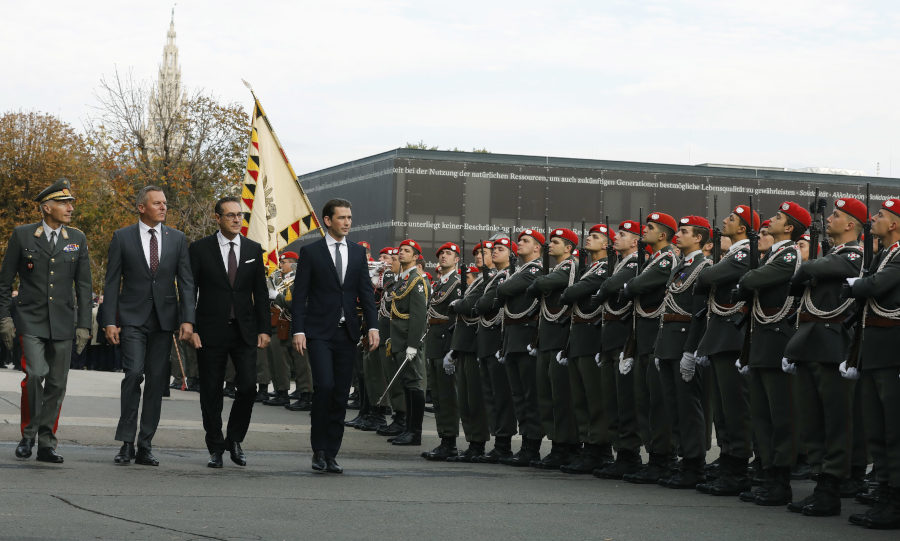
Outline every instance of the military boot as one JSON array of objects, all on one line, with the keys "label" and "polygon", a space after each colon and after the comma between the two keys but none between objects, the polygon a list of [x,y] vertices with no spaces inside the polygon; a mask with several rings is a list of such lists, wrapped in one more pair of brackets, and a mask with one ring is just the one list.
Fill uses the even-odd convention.
[{"label": "military boot", "polygon": [[529,466],[532,461],[539,460],[539,451],[541,443],[540,439],[523,438],[520,450],[516,453],[508,457],[499,459],[500,464],[517,467]]},{"label": "military boot", "polygon": [[648,463],[640,470],[636,472],[623,475],[623,481],[638,484],[656,484],[663,477],[668,475],[669,456],[662,454],[651,454]]},{"label": "military boot", "polygon": [[392,418],[392,422],[380,428],[376,429],[376,434],[383,436],[395,437],[406,431],[407,417],[406,412],[397,411]]},{"label": "military boot", "polygon": [[856,515],[851,515],[850,520],[851,523],[874,529],[900,529],[900,488],[894,487],[889,488],[889,494],[884,500],[873,507],[865,513]]},{"label": "military boot", "polygon": [[503,458],[509,458],[513,456],[511,449],[511,436],[501,437],[497,436],[494,441],[494,449],[482,456],[477,458],[474,462],[483,463],[498,463]]},{"label": "military boot", "polygon": [[766,483],[756,497],[754,503],[761,506],[782,506],[791,503],[792,497],[792,492],[790,484],[791,478],[791,467],[772,467],[768,473]]},{"label": "military boot", "polygon": [[385,414],[388,408],[375,407],[364,420],[357,425],[356,428],[363,431],[374,431],[387,426]]},{"label": "military boot", "polygon": [[551,451],[543,459],[531,461],[530,465],[535,468],[542,469],[558,470],[563,465],[567,463],[571,460],[571,446],[567,444],[552,442]]},{"label": "military boot", "polygon": [[841,511],[840,488],[840,481],[832,475],[823,473],[820,475],[813,493],[813,499],[802,508],[801,513],[806,516],[832,516],[839,515]]},{"label": "military boot", "polygon": [[590,474],[596,469],[603,468],[606,464],[603,458],[603,448],[599,445],[586,443],[574,461],[568,464],[561,466],[560,470],[565,473],[574,474]]},{"label": "military boot", "polygon": [[442,437],[440,445],[431,451],[422,452],[421,456],[427,460],[432,461],[445,461],[450,458],[458,455],[458,451],[455,437]]},{"label": "military boot", "polygon": [[865,476],[865,472],[864,468],[853,468],[851,475],[848,479],[844,479],[841,483],[840,488],[840,494],[841,498],[851,498],[855,497],[859,494],[867,491],[867,486],[864,478]]},{"label": "military boot", "polygon": [[743,492],[751,489],[751,481],[747,474],[747,459],[736,457],[729,455],[720,455],[719,475],[713,482],[697,484],[696,489],[701,492],[717,496],[736,496]]},{"label": "military boot", "polygon": [[425,404],[425,393],[423,390],[416,389],[408,391],[410,399],[410,408],[408,414],[408,427],[407,432],[398,436],[391,441],[392,445],[407,446],[416,446],[421,445],[421,438]]},{"label": "military boot", "polygon": [[889,497],[890,493],[889,487],[886,482],[880,482],[867,492],[858,494],[855,498],[856,501],[865,505],[873,506],[883,502]]},{"label": "military boot", "polygon": [[694,489],[700,483],[705,482],[704,469],[704,457],[691,458],[693,459],[684,458],[681,462],[679,470],[669,477],[659,481],[660,485],[668,488],[679,489]]},{"label": "military boot", "polygon": [[640,454],[636,451],[624,449],[620,449],[617,454],[615,461],[613,463],[592,472],[594,476],[599,478],[620,480],[625,475],[639,471],[642,466]]},{"label": "military boot", "polygon": [[456,456],[447,458],[447,462],[458,462],[469,463],[474,462],[474,459],[483,455],[485,450],[485,442],[471,441],[473,442],[469,442],[469,447],[462,453]]}]

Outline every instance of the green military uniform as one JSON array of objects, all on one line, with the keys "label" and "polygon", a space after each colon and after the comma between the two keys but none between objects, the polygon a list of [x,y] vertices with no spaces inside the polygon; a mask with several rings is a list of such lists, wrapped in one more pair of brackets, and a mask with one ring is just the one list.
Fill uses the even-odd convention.
[{"label": "green military uniform", "polygon": [[[406,403],[407,421],[406,431],[395,437],[391,442],[396,445],[420,445],[425,403],[425,353],[423,343],[428,324],[427,317],[429,282],[420,272],[416,266],[398,275],[398,282],[391,295],[391,322],[390,326],[391,350],[395,365],[401,367],[396,384],[403,389]],[[403,365],[405,359],[409,358],[408,349],[415,350],[412,358]]]},{"label": "green military uniform", "polygon": [[797,444],[795,435],[793,385],[790,375],[783,372],[781,362],[787,343],[795,332],[793,314],[795,303],[789,293],[791,280],[801,261],[799,249],[791,240],[785,240],[773,245],[760,267],[746,272],[739,281],[740,290],[753,291],[751,340],[749,354],[749,378],[752,420],[760,463],[766,479],[760,490],[756,491],[754,501],[762,505],[785,505],[791,499],[790,472],[797,455]]},{"label": "green military uniform", "polygon": [[639,274],[625,284],[625,296],[634,299],[636,340],[634,366],[634,404],[640,433],[649,457],[648,465],[641,471],[626,475],[623,480],[641,483],[655,483],[667,473],[673,452],[672,437],[672,423],[666,408],[659,371],[655,367],[653,351],[659,329],[660,317],[665,308],[664,302],[667,284],[678,261],[671,245],[666,245],[656,252]]},{"label": "green military uniform", "polygon": [[[63,458],[55,454],[57,439],[55,433],[65,393],[72,349],[72,341],[76,335],[76,327],[85,335],[78,338],[86,341],[91,328],[91,275],[87,239],[82,231],[64,224],[48,235],[45,221],[16,227],[10,236],[0,271],[0,323],[12,333],[13,322],[11,317],[12,303],[16,306],[16,334],[21,335],[24,350],[23,369],[26,374],[22,384],[21,415],[22,441],[16,451],[18,458],[28,458],[36,438],[38,445],[38,460],[61,463]],[[35,200],[40,203],[52,200],[73,200],[67,180],[62,179],[43,191]],[[18,296],[12,299],[12,285],[17,276],[19,281]]]},{"label": "green military uniform", "polygon": [[[500,349],[502,337],[499,326],[492,323],[485,326],[483,317],[479,309],[479,304],[484,298],[488,286],[498,274],[497,268],[482,268],[483,286],[480,297],[476,299],[472,314],[477,317],[478,323],[476,330],[476,356],[478,369],[480,373],[481,390],[485,406],[490,435],[495,435],[496,431],[495,418],[496,418],[495,399],[488,369],[488,359],[493,357],[496,361],[496,354]],[[487,300],[488,306],[492,303]]]},{"label": "green military uniform", "polygon": [[430,452],[422,453],[424,458],[432,460],[443,460],[457,454],[456,442],[459,432],[459,413],[456,380],[453,374],[447,374],[443,365],[443,359],[450,349],[454,319],[451,315],[450,304],[461,297],[459,274],[454,269],[447,274],[439,277],[429,298],[428,319],[429,326],[425,339],[425,355],[428,366],[428,376],[434,408],[435,421],[438,434],[442,445]]},{"label": "green military uniform", "polygon": [[[865,302],[862,340],[859,370],[861,374],[858,392],[862,393],[865,428],[870,451],[878,467],[877,481],[887,487],[888,495],[884,502],[863,515],[850,517],[851,522],[870,527],[900,529],[900,417],[897,413],[900,409],[900,358],[897,354],[897,345],[900,341],[900,256],[900,242],[895,242],[877,254],[871,263],[869,274],[852,284],[852,296]],[[900,200],[890,199],[883,204],[883,208],[895,213]]]},{"label": "green military uniform", "polygon": [[[390,342],[391,322],[391,302],[394,289],[400,284],[395,274],[386,271],[383,278],[383,289],[379,303],[378,320],[379,332],[381,339],[377,357],[369,356],[369,362],[380,367],[382,376],[379,378],[373,367],[371,372],[375,391],[380,389],[379,397],[383,394],[387,384],[393,377],[399,367],[395,362],[394,357],[388,353],[388,346]],[[374,428],[379,435],[390,436],[397,436],[405,430],[406,424],[407,406],[402,386],[396,384],[389,389],[387,398],[393,411],[393,419],[389,425],[378,426]]]},{"label": "green military uniform", "polygon": [[475,458],[484,455],[484,444],[490,436],[479,367],[476,355],[477,349],[476,334],[479,318],[474,314],[475,304],[483,294],[485,284],[483,276],[479,275],[469,284],[463,297],[451,306],[457,316],[451,341],[451,347],[455,357],[455,372],[457,384],[460,420],[463,428],[465,438],[469,445],[468,449],[458,456],[448,459],[452,461],[472,462]]},{"label": "green military uniform", "polygon": [[562,471],[568,473],[591,473],[602,466],[605,460],[611,457],[609,431],[604,405],[602,369],[594,357],[601,349],[602,302],[593,297],[607,277],[608,263],[606,258],[592,262],[583,272],[578,280],[563,292],[560,301],[573,307],[567,350],[570,383],[574,414],[577,422],[578,440],[584,446],[572,462],[561,467]]},{"label": "green military uniform", "polygon": [[[854,306],[854,300],[841,298],[841,289],[847,277],[860,277],[862,266],[862,251],[858,242],[852,241],[835,247],[824,257],[804,262],[795,275],[793,282],[804,286],[798,317],[798,328],[786,346],[784,356],[788,363],[795,363],[798,394],[797,403],[802,423],[798,428],[807,449],[809,461],[814,473],[829,477],[827,485],[833,487],[851,475],[852,438],[855,427],[852,413],[856,408],[856,380],[841,378],[838,365],[846,359],[852,338],[850,331],[842,324]],[[796,504],[800,509],[814,502],[810,499]],[[840,501],[839,495],[832,492],[831,503]],[[860,474],[866,472],[864,460]]]},{"label": "green military uniform", "polygon": [[617,263],[613,272],[603,283],[597,294],[597,300],[603,303],[603,315],[602,340],[600,353],[603,384],[604,403],[608,418],[613,445],[616,451],[616,459],[614,463],[594,473],[599,477],[613,479],[620,479],[626,474],[635,472],[641,465],[639,450],[641,445],[634,403],[634,371],[622,375],[618,368],[620,355],[627,339],[631,332],[633,301],[619,298],[619,293],[627,281],[637,276],[637,252],[630,254]]},{"label": "green military uniform", "polygon": [[541,261],[535,259],[518,267],[506,280],[497,286],[497,297],[503,303],[503,339],[501,357],[506,369],[512,401],[522,440],[522,448],[511,457],[501,459],[501,463],[514,466],[528,466],[532,460],[538,459],[542,439],[545,433],[539,420],[538,411],[536,373],[536,358],[529,353],[529,348],[534,347],[537,335],[539,301],[526,294],[528,288],[539,274],[541,269]]},{"label": "green military uniform", "polygon": [[714,381],[722,414],[722,423],[716,425],[716,435],[720,449],[720,475],[713,483],[698,484],[698,490],[717,495],[736,495],[750,488],[750,481],[747,475],[747,462],[752,453],[748,379],[741,376],[734,364],[739,357],[743,345],[745,320],[742,312],[746,311],[743,301],[732,304],[731,294],[739,279],[749,268],[750,259],[749,240],[743,239],[732,245],[719,262],[703,270],[698,277],[696,287],[699,293],[708,293],[707,327],[698,347],[697,356],[708,359],[710,376]]},{"label": "green military uniform", "polygon": [[[700,272],[713,262],[699,250],[685,256],[675,268],[667,286],[664,309],[660,322],[660,328],[654,348],[655,356],[659,359],[660,377],[666,410],[670,412],[674,432],[677,436],[677,446],[682,459],[679,470],[671,476],[660,480],[661,485],[671,488],[693,488],[702,481],[706,450],[706,426],[703,405],[705,369],[697,365],[693,357],[706,326],[706,318],[693,316],[702,311],[706,303],[706,296],[695,292],[693,287]],[[686,354],[688,375],[683,375],[681,363]]]},{"label": "green military uniform", "polygon": [[540,296],[541,303],[538,333],[537,388],[539,413],[542,425],[553,445],[549,454],[532,465],[546,469],[559,469],[562,465],[570,463],[578,446],[578,437],[572,405],[568,368],[557,362],[557,355],[565,348],[568,341],[569,320],[571,308],[559,301],[563,291],[574,283],[577,273],[577,262],[572,256],[556,265],[548,274],[537,277],[528,290],[534,296]]}]

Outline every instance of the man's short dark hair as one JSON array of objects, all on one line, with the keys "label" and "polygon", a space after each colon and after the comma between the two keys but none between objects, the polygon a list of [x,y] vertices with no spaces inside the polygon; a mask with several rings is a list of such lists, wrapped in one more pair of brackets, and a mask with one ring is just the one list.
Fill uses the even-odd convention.
[{"label": "man's short dark hair", "polygon": [[787,224],[793,226],[790,236],[791,241],[796,242],[800,240],[806,231],[806,227],[797,220],[790,215],[784,214],[787,219]]},{"label": "man's short dark hair", "polygon": [[241,201],[239,197],[235,196],[227,196],[221,198],[216,202],[215,207],[215,214],[221,216],[223,215],[223,205],[227,203],[236,203],[240,206]]},{"label": "man's short dark hair", "polygon": [[696,236],[700,236],[700,246],[703,246],[710,241],[710,233],[708,229],[704,227],[691,226],[692,234]]},{"label": "man's short dark hair", "polygon": [[351,202],[345,199],[336,198],[328,201],[324,206],[322,212],[322,216],[323,220],[325,217],[332,218],[334,214],[336,208],[340,207],[345,208],[352,208]]}]

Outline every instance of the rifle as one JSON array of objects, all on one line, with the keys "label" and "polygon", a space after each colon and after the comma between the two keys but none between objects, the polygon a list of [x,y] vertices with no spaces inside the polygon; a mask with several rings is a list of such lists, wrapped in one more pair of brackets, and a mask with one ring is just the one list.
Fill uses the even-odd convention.
[{"label": "rifle", "polygon": [[[853,367],[858,369],[860,362],[860,358],[862,342],[863,326],[864,308],[858,306],[853,318],[849,324],[849,328],[854,331],[850,349],[849,349],[847,361],[847,367]],[[873,259],[874,243],[871,232],[871,220],[869,215],[870,187],[869,182],[866,185],[866,198],[865,202],[867,215],[867,219],[863,227],[863,277],[868,274]]]},{"label": "rifle", "polygon": [[587,261],[586,239],[585,232],[585,221],[583,218],[581,226],[581,234],[582,246],[579,252],[579,258],[578,262],[579,266],[579,271],[582,272],[586,269]]},{"label": "rifle", "polygon": [[545,243],[543,247],[542,260],[544,274],[548,274],[550,270],[549,240],[550,236],[548,222],[548,214],[545,212],[543,225],[544,227]]},{"label": "rifle", "polygon": [[605,218],[605,225],[607,229],[607,239],[608,241],[606,249],[607,253],[607,272],[610,277],[614,273],[617,261],[617,255],[611,238],[608,214]]},{"label": "rifle", "polygon": [[824,212],[827,203],[825,199],[819,197],[819,188],[816,188],[813,202],[810,205],[809,209],[813,217],[810,229],[810,246],[809,259],[812,260],[818,256],[818,252],[820,245],[823,256],[827,253],[829,246],[825,232],[825,221]]},{"label": "rifle", "polygon": [[468,283],[467,285],[468,266],[464,263],[464,258],[466,251],[464,237],[460,243],[461,251],[460,263],[461,265],[461,272],[460,291],[461,297],[465,295],[467,289]]},{"label": "rifle", "polygon": [[[632,312],[632,329],[623,349],[622,359],[634,359],[636,355],[636,347],[637,311],[633,307]],[[645,245],[643,241],[644,218],[642,207],[639,210],[639,238],[637,244],[637,266],[636,275],[640,275],[644,268],[645,262]],[[636,305],[637,299],[634,300]]]},{"label": "rifle", "polygon": [[712,240],[713,244],[712,253],[713,264],[718,263],[721,259],[721,240],[722,234],[718,224],[717,215],[717,195],[714,195],[713,223]]},{"label": "rifle", "polygon": [[[753,225],[753,196],[751,195],[749,200],[748,233],[750,253],[749,257],[750,259],[749,263],[750,271],[759,267],[758,234]],[[744,339],[739,359],[740,367],[747,367],[749,360],[749,354],[753,327],[752,304],[754,302],[755,294],[752,298],[746,302],[752,303],[747,312]]]}]

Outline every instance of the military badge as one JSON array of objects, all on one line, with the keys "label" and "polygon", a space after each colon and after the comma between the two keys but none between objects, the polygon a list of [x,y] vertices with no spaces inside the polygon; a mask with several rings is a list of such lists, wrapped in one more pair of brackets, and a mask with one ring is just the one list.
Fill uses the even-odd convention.
[{"label": "military badge", "polygon": [[668,259],[664,259],[660,261],[659,265],[661,268],[665,268],[669,266],[670,261]]},{"label": "military badge", "polygon": [[74,252],[79,250],[79,245],[77,244],[69,244],[64,247],[62,251],[65,252]]},{"label": "military badge", "polygon": [[34,263],[33,261],[29,259],[29,260],[26,264],[26,269],[29,271],[33,271],[34,269]]},{"label": "military badge", "polygon": [[789,252],[783,257],[783,261],[787,263],[789,263],[793,262],[796,257],[796,256],[793,252]]},{"label": "military badge", "polygon": [[743,251],[740,251],[735,254],[735,259],[736,261],[740,261],[746,257],[747,255],[747,253]]},{"label": "military badge", "polygon": [[848,260],[853,261],[854,261],[860,258],[861,257],[858,253],[852,252],[848,254],[847,255]]},{"label": "military badge", "polygon": [[531,274],[535,274],[538,272],[538,268],[533,266],[531,267],[530,267],[529,271]]}]

